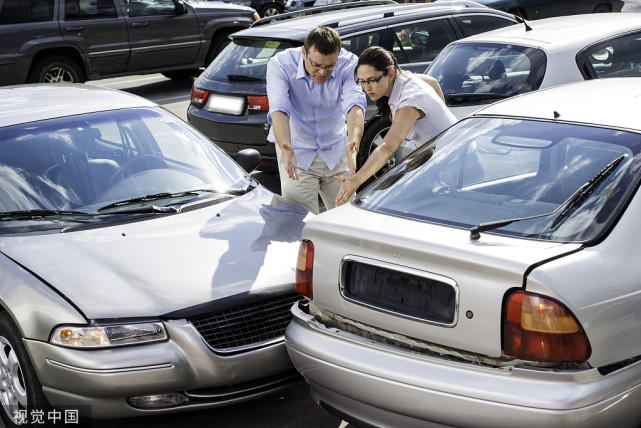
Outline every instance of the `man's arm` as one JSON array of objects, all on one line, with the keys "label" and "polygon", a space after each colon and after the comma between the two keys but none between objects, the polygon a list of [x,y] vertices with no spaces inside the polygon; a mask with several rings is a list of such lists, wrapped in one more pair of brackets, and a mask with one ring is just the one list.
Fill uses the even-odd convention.
[{"label": "man's arm", "polygon": [[348,141],[345,150],[346,152],[349,176],[354,175],[356,168],[356,160],[364,127],[364,112],[360,106],[355,105],[348,111],[346,119],[347,127],[347,133]]},{"label": "man's arm", "polygon": [[280,147],[283,158],[283,163],[286,171],[290,179],[294,180],[298,180],[297,168],[297,164],[293,147],[291,144],[291,133],[290,129],[289,116],[285,113],[281,111],[275,111],[271,113],[272,126],[276,142]]}]

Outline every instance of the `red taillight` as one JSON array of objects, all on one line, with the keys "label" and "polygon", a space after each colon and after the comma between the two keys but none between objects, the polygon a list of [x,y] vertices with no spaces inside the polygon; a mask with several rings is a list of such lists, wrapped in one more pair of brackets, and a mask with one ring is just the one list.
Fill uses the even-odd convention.
[{"label": "red taillight", "polygon": [[200,107],[202,107],[205,103],[209,94],[209,92],[205,90],[197,88],[194,86],[192,86],[191,95],[191,103],[196,105]]},{"label": "red taillight", "polygon": [[313,286],[312,281],[313,273],[313,269],[314,247],[312,242],[308,240],[303,240],[300,245],[296,268],[296,282],[295,287],[297,292],[302,295],[311,299],[313,298]]},{"label": "red taillight", "polygon": [[503,328],[503,350],[506,355],[522,359],[551,362],[563,362],[567,363],[587,361],[591,354],[591,347],[588,339],[583,329],[572,313],[561,303],[545,296],[519,291],[508,297]]},{"label": "red taillight", "polygon": [[267,96],[247,96],[247,109],[251,111],[269,111],[269,105]]}]

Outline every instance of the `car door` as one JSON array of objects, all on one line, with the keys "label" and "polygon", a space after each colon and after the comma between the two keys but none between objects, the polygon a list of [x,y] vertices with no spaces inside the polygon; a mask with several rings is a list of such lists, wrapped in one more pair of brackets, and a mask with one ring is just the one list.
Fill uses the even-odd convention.
[{"label": "car door", "polygon": [[83,54],[90,72],[99,73],[111,73],[124,70],[129,58],[130,49],[125,18],[119,15],[113,0],[64,0],[64,17],[60,22],[61,33],[67,43],[77,46]]},{"label": "car door", "polygon": [[200,40],[198,22],[195,14],[189,6],[185,5],[186,13],[181,13],[177,7],[177,3],[172,0],[124,0],[126,5],[128,30],[131,47],[131,55],[127,66],[127,70],[147,69],[190,64],[195,61],[200,47]]}]

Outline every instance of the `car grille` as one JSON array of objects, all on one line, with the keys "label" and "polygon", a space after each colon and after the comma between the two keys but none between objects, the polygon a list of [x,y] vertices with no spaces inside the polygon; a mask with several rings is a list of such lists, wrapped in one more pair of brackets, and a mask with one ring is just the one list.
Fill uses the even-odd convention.
[{"label": "car grille", "polygon": [[278,340],[284,335],[287,326],[292,318],[290,307],[301,298],[299,294],[288,295],[273,297],[256,302],[226,309],[189,318],[187,319],[196,329],[211,349],[217,352],[226,353],[232,353],[263,346]]},{"label": "car grille", "polygon": [[357,304],[370,307],[374,309],[426,322],[447,326],[455,325],[458,314],[458,287],[455,282],[450,279],[423,271],[354,256],[346,256],[341,266],[341,278],[340,291],[344,298]]}]

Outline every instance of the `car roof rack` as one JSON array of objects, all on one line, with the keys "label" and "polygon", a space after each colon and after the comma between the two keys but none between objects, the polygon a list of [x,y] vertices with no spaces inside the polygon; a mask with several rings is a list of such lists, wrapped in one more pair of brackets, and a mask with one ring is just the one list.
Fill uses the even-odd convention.
[{"label": "car roof rack", "polygon": [[349,9],[357,7],[399,4],[399,3],[393,0],[356,0],[342,3],[324,6],[305,8],[297,11],[279,14],[273,16],[260,19],[251,24],[251,27],[259,26],[294,18],[300,17],[331,11]]}]

